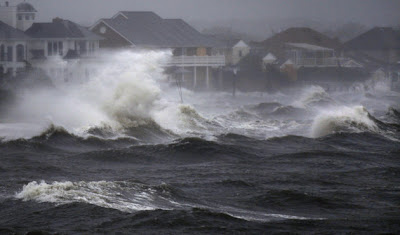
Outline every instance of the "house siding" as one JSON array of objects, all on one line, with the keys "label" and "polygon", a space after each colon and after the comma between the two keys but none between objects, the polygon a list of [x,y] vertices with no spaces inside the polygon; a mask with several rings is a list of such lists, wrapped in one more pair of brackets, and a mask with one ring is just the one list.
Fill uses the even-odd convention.
[{"label": "house siding", "polygon": [[[92,33],[93,32],[105,38],[105,39],[100,41],[100,45],[99,43],[100,48],[110,48],[127,47],[133,45],[117,33],[112,29],[102,22],[96,26],[92,29]],[[106,29],[107,29],[105,33],[101,33],[100,30],[101,27],[106,27]]]}]

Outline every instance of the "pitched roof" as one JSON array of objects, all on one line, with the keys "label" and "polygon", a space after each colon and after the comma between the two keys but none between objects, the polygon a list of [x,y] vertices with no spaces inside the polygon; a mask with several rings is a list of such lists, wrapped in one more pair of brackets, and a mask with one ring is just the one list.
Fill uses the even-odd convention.
[{"label": "pitched roof", "polygon": [[330,51],[333,49],[331,48],[324,47],[313,45],[312,45],[305,43],[286,43],[286,45],[288,45],[292,47],[303,49],[311,51]]},{"label": "pitched roof", "polygon": [[272,53],[268,53],[264,58],[263,56],[263,60],[268,61],[275,61],[277,59]]},{"label": "pitched roof", "polygon": [[340,42],[336,40],[332,39],[325,35],[321,33],[310,28],[303,28],[290,28],[271,37],[261,42],[264,47],[273,47],[277,45],[280,45],[284,43],[304,43],[330,48],[337,48],[341,46]]},{"label": "pitched roof", "polygon": [[344,47],[348,49],[362,50],[375,49],[379,50],[392,49],[400,49],[400,31],[389,27],[376,27],[364,33],[345,43]]},{"label": "pitched roof", "polygon": [[77,24],[68,20],[55,19],[50,23],[34,23],[25,33],[30,36],[34,38],[71,38],[91,40],[101,40],[102,38],[84,27]]},{"label": "pitched roof", "polygon": [[162,20],[162,18],[153,12],[149,11],[120,11],[115,17],[119,16],[121,14],[129,19],[134,20],[142,20],[145,22],[154,22]]},{"label": "pitched roof", "polygon": [[1,21],[0,22],[0,40],[25,40],[30,38],[30,37],[26,35],[23,31],[16,29]]},{"label": "pitched roof", "polygon": [[216,43],[214,39],[200,33],[184,21],[180,19],[163,19],[154,13],[152,12],[133,12],[123,11],[110,19],[106,19],[100,20],[117,32],[133,44],[138,46],[155,47],[194,47],[203,46],[205,47],[212,46]]}]

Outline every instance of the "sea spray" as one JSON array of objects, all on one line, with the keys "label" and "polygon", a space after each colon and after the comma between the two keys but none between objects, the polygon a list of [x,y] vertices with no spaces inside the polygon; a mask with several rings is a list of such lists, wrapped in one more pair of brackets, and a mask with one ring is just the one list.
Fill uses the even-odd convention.
[{"label": "sea spray", "polygon": [[312,125],[311,130],[311,136],[316,138],[331,134],[338,132],[360,132],[364,131],[377,132],[379,128],[377,126],[374,121],[370,117],[370,115],[366,109],[362,106],[355,106],[353,107],[343,107],[327,110],[322,111],[315,119]]},{"label": "sea spray", "polygon": [[[101,207],[117,209],[123,211],[130,212],[143,210],[168,209],[166,205],[170,203],[169,200],[160,195],[157,195],[157,191],[151,187],[145,186],[140,184],[120,181],[113,182],[107,181],[93,181],[87,182],[83,181],[75,182],[68,181],[47,183],[44,181],[39,182],[33,181],[23,186],[20,192],[16,193],[15,198],[27,201],[31,201],[55,203],[59,205],[77,202],[80,203],[86,203],[96,205]],[[158,203],[163,204],[164,206],[158,205]]]},{"label": "sea spray", "polygon": [[294,101],[293,106],[300,108],[306,108],[320,105],[333,104],[334,104],[334,102],[330,97],[329,95],[322,87],[313,85],[309,87],[303,88],[301,93],[299,96],[299,98]]},{"label": "sea spray", "polygon": [[[84,135],[86,130],[100,126],[108,126],[116,130],[143,124],[147,119],[152,119],[151,114],[156,108],[156,103],[160,98],[161,89],[158,83],[166,79],[161,65],[171,56],[169,51],[142,51],[138,52],[128,51],[120,51],[101,55],[93,62],[82,61],[81,63],[92,63],[88,67],[96,65],[96,72],[87,79],[79,76],[83,73],[79,72],[84,66],[73,63],[67,63],[54,59],[48,62],[63,69],[78,70],[72,78],[67,82],[60,82],[59,78],[52,77],[56,88],[42,88],[20,91],[18,102],[7,115],[9,120],[19,123],[30,123],[36,126],[41,126],[42,131],[52,124],[63,127],[69,132],[79,135]],[[28,138],[32,136],[21,133],[17,138]]]}]

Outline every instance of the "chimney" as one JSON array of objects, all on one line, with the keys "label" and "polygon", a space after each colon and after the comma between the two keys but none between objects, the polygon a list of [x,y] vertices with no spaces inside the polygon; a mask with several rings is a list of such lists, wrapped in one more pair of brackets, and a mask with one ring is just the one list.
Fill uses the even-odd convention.
[{"label": "chimney", "polygon": [[7,0],[5,3],[6,7],[10,6],[9,5],[9,2]]},{"label": "chimney", "polygon": [[62,18],[56,17],[57,18],[53,18],[52,22],[55,23],[60,23],[64,20]]}]

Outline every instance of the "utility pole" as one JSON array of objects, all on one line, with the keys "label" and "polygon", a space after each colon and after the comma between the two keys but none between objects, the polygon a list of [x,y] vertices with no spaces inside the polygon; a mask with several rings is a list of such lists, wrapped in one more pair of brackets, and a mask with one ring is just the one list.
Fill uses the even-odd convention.
[{"label": "utility pole", "polygon": [[237,74],[237,68],[233,68],[233,94],[232,92],[233,97],[235,97],[236,89]]}]

